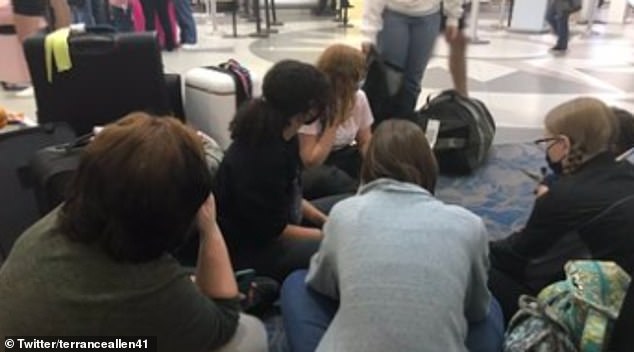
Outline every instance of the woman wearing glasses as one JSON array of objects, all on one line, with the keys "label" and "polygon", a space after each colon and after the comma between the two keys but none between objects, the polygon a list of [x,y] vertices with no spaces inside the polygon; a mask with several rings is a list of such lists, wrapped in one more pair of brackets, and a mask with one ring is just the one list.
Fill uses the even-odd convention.
[{"label": "woman wearing glasses", "polygon": [[630,274],[634,274],[634,238],[631,234],[634,224],[634,166],[616,161],[611,147],[618,128],[612,110],[602,102],[593,98],[578,98],[557,106],[546,115],[545,122],[546,137],[535,142],[544,148],[547,163],[555,178],[546,190],[536,198],[532,212],[524,228],[505,239],[491,244],[491,258],[492,268],[489,280],[489,287],[502,306],[507,320],[517,311],[517,299],[522,294],[535,294],[544,287],[563,278],[563,266],[567,260],[587,258],[615,261]]}]

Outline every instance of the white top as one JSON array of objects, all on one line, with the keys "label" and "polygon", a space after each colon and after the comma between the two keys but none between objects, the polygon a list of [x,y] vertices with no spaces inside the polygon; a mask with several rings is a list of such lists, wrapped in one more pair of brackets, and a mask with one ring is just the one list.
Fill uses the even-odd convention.
[{"label": "white top", "polygon": [[[333,150],[340,149],[353,143],[355,140],[359,130],[370,127],[374,120],[372,112],[366,96],[362,90],[358,90],[356,94],[354,107],[351,111],[351,116],[342,124],[337,128],[335,140],[333,146]],[[312,135],[316,135],[320,134],[323,128],[320,121],[317,121],[309,125],[302,126],[299,131],[300,134]]]},{"label": "white top", "polygon": [[[382,16],[385,9],[386,9],[410,16],[423,16],[431,14],[439,10],[440,6],[441,0],[365,0],[361,25],[361,30],[364,42],[376,44],[377,37],[377,33],[382,30],[383,24]],[[447,17],[447,26],[457,26],[459,18],[462,16],[463,11],[462,6],[463,0],[442,0],[444,12]]]}]

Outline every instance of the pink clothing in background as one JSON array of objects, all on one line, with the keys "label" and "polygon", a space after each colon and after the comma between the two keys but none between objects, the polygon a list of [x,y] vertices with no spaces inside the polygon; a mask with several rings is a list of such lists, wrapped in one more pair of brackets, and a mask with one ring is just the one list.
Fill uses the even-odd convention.
[{"label": "pink clothing in background", "polygon": [[[135,31],[145,31],[145,20],[141,3],[139,0],[130,0],[129,2],[132,7],[132,13]],[[177,24],[175,11],[173,3],[170,0],[169,5],[169,9],[170,25],[174,34],[174,43],[178,43],[178,28]],[[155,16],[155,26],[161,45],[164,46],[165,42],[164,34],[158,16]]]}]

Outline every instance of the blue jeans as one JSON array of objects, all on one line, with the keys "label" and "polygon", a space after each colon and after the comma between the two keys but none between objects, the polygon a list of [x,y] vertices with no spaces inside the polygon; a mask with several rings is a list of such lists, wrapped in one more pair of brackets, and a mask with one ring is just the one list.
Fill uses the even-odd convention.
[{"label": "blue jeans", "polygon": [[[322,295],[307,287],[305,281],[307,270],[300,270],[294,272],[286,278],[281,290],[281,305],[284,325],[291,352],[314,352],[338,308],[338,302]],[[469,332],[465,343],[470,352],[501,352],[504,335],[504,327],[501,309],[497,301],[492,298],[488,316],[483,321],[469,324]]]},{"label": "blue jeans", "polygon": [[110,9],[112,20],[112,24],[118,32],[134,32],[134,27],[132,19],[132,10],[130,6],[126,9],[113,6]]},{"label": "blue jeans", "polygon": [[189,0],[174,0],[173,2],[175,9],[178,25],[180,29],[180,44],[197,44],[197,33],[196,24],[194,20],[191,6]]},{"label": "blue jeans", "polygon": [[378,49],[384,60],[402,69],[404,74],[402,91],[394,102],[394,106],[389,109],[393,117],[403,117],[409,115],[415,108],[421,89],[421,81],[428,62],[432,54],[435,42],[440,32],[441,16],[440,12],[421,17],[414,17],[387,10],[383,14],[383,28],[378,34],[377,41]]},{"label": "blue jeans", "polygon": [[97,25],[107,25],[109,21],[108,20],[107,5],[108,7],[107,0],[91,0],[92,10],[93,17]]},{"label": "blue jeans", "polygon": [[92,0],[84,0],[84,3],[80,6],[70,6],[71,11],[72,13],[73,23],[83,23],[87,26],[95,26],[95,19],[93,13]]},{"label": "blue jeans", "polygon": [[553,31],[557,37],[557,41],[556,48],[565,50],[567,49],[569,38],[569,14],[556,11],[555,6],[550,6],[547,12],[546,19],[550,26],[552,27]]}]

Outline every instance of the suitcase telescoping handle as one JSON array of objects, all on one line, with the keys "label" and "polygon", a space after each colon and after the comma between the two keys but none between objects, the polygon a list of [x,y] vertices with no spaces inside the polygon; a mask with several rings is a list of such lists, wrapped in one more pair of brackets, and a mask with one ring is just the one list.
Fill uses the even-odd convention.
[{"label": "suitcase telescoping handle", "polygon": [[69,44],[71,51],[74,55],[101,55],[115,50],[116,48],[117,42],[114,28],[110,26],[94,26],[92,27],[87,27],[82,31],[71,31],[71,34],[69,38]]}]

